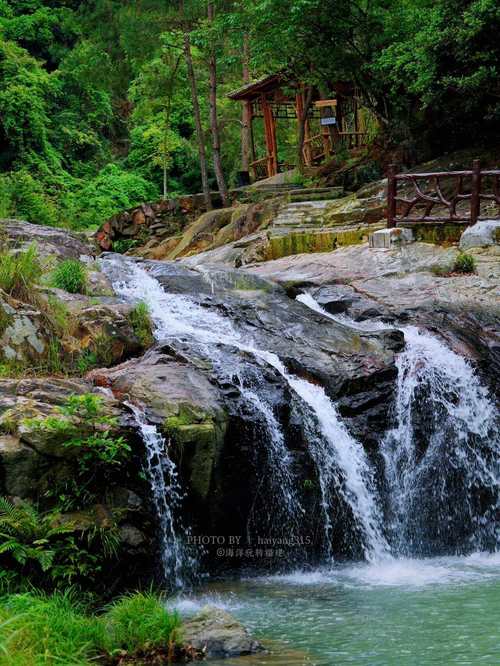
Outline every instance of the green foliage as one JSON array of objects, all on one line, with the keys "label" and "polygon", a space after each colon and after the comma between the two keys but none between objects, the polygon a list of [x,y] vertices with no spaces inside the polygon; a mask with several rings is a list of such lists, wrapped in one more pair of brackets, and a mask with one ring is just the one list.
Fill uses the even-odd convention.
[{"label": "green foliage", "polygon": [[135,334],[144,348],[151,346],[154,340],[152,333],[153,324],[149,312],[147,304],[143,302],[140,302],[133,308],[129,314],[129,319]]},{"label": "green foliage", "polygon": [[124,253],[133,248],[137,244],[137,240],[131,239],[120,239],[113,242],[113,251],[117,253]]},{"label": "green foliage", "polygon": [[39,281],[42,275],[42,267],[39,260],[37,250],[35,245],[31,245],[26,251],[15,252],[6,250],[0,251],[0,288],[8,294],[14,297],[29,300],[32,298],[34,285]]},{"label": "green foliage", "polygon": [[101,569],[104,561],[117,555],[119,541],[117,527],[113,522],[99,526],[88,521],[81,524],[62,517],[58,509],[42,513],[34,506],[25,501],[15,504],[0,496],[0,562],[21,580],[25,579],[34,584],[49,588],[60,587],[70,584],[90,582],[95,574]]},{"label": "green foliage", "polygon": [[124,655],[120,652],[125,645],[129,655],[144,654],[156,647],[165,649],[171,642],[175,642],[180,626],[179,618],[165,609],[160,600],[152,595],[138,593],[130,595],[116,602],[102,615],[91,614],[73,590],[55,593],[49,596],[31,592],[0,597],[0,666],[52,666],[57,663],[69,666],[88,666],[92,663],[101,663],[116,654]]},{"label": "green foliage", "polygon": [[87,286],[87,272],[85,266],[79,261],[75,259],[68,259],[61,262],[55,269],[52,274],[52,283],[54,287],[65,290],[70,293],[77,293],[84,294]]},{"label": "green foliage", "polygon": [[474,258],[472,255],[462,252],[460,252],[455,260],[453,271],[467,274],[471,273],[475,273],[476,269],[476,263]]},{"label": "green foliage", "polygon": [[129,456],[131,449],[123,437],[115,437],[112,431],[117,425],[116,418],[107,415],[104,411],[102,397],[94,394],[71,395],[64,406],[58,409],[59,415],[36,419],[24,419],[25,425],[35,430],[53,435],[60,439],[64,447],[78,450],[78,462],[80,474],[84,475],[93,469],[95,465],[102,465],[108,468],[112,466],[120,466]]},{"label": "green foliage", "polygon": [[104,619],[106,625],[107,645],[110,653],[118,649],[125,650],[131,654],[139,651],[143,652],[156,647],[165,647],[172,641],[177,641],[180,619],[176,612],[170,613],[154,594],[148,593],[136,593],[125,596],[111,606],[107,612]]},{"label": "green foliage", "polygon": [[56,593],[49,597],[33,593],[15,594],[0,599],[0,641],[4,648],[0,655],[0,666],[47,666],[55,664],[65,664],[73,666],[86,666],[99,655],[105,640],[105,625],[96,617],[85,615],[83,605],[78,602],[74,592],[69,591],[65,593]]}]

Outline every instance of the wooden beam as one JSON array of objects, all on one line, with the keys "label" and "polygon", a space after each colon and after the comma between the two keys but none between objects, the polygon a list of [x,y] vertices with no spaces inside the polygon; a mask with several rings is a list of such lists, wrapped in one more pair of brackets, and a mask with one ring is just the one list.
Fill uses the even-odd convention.
[{"label": "wooden beam", "polygon": [[334,107],[338,106],[337,105],[337,100],[335,99],[331,99],[327,100],[319,100],[314,102],[314,106],[317,108]]}]

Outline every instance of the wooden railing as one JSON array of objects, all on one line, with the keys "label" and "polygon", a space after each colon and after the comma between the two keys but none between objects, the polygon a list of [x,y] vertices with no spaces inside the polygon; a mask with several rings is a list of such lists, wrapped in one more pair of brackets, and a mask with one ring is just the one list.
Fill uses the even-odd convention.
[{"label": "wooden railing", "polygon": [[250,168],[253,170],[254,180],[259,180],[267,178],[269,174],[269,160],[268,156],[263,158],[255,161],[250,164]]},{"label": "wooden railing", "polygon": [[[397,174],[395,165],[390,165],[388,172],[388,197],[387,224],[390,229],[398,224],[447,223],[475,224],[479,220],[499,216],[499,212],[490,214],[485,218],[481,218],[481,202],[493,203],[500,208],[500,170],[481,170],[479,160],[474,160],[472,170],[441,172]],[[403,196],[399,196],[398,189],[400,185],[409,186]],[[444,212],[433,214],[436,208]]]}]

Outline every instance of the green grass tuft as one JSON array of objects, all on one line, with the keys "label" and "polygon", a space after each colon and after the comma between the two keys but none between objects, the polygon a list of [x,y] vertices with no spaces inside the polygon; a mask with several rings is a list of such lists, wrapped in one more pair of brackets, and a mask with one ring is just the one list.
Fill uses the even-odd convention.
[{"label": "green grass tuft", "polygon": [[144,348],[150,347],[153,343],[152,327],[153,327],[148,308],[145,302],[139,302],[129,314],[129,319],[135,334]]},{"label": "green grass tuft", "polygon": [[476,264],[475,260],[473,256],[463,252],[460,252],[457,257],[454,264],[454,271],[457,272],[466,274],[475,273],[476,271]]},{"label": "green grass tuft", "polygon": [[0,288],[8,294],[16,298],[24,299],[29,301],[32,296],[32,287],[40,280],[43,271],[35,245],[31,245],[26,251],[22,251],[15,253],[7,251],[0,252]]},{"label": "green grass tuft", "polygon": [[130,656],[156,648],[167,648],[170,643],[177,641],[180,621],[177,615],[166,610],[160,600],[152,594],[137,593],[126,596],[116,602],[103,615],[90,615],[73,590],[62,593],[56,593],[50,596],[32,592],[8,595],[0,599],[0,666],[54,666],[58,664],[69,666],[88,666],[92,663],[103,663],[102,658],[110,657],[125,650]]},{"label": "green grass tuft", "polygon": [[52,277],[52,283],[54,287],[64,290],[70,293],[75,293],[85,294],[87,286],[87,272],[85,266],[80,261],[73,259],[69,259],[60,263],[53,272]]}]

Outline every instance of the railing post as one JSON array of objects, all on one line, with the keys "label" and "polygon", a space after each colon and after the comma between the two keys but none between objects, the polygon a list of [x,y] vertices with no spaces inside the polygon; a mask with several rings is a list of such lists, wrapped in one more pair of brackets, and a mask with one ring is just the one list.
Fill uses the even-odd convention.
[{"label": "railing post", "polygon": [[396,168],[395,164],[390,164],[388,168],[387,208],[387,228],[395,228],[396,207],[397,185],[396,172]]},{"label": "railing post", "polygon": [[481,175],[480,160],[476,159],[473,163],[472,183],[471,190],[471,224],[474,225],[477,221],[480,214],[480,205],[481,183]]}]

